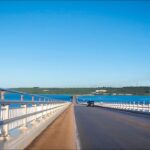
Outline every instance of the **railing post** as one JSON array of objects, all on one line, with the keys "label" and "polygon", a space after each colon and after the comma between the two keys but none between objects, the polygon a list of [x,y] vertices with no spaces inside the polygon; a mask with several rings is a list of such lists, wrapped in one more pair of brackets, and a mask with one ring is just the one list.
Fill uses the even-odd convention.
[{"label": "railing post", "polygon": [[4,91],[0,91],[1,96],[1,100],[4,100],[6,98],[4,96],[6,92]]},{"label": "railing post", "polygon": [[123,109],[125,109],[125,102],[123,102]]},{"label": "railing post", "polygon": [[32,96],[32,102],[34,102],[34,96]]},{"label": "railing post", "polygon": [[133,110],[135,110],[135,100],[133,103]]},{"label": "railing post", "polygon": [[144,100],[143,102],[142,111],[144,111],[145,104]]},{"label": "railing post", "polygon": [[[9,129],[8,124],[4,124],[6,125],[2,125],[1,130],[2,137],[3,139],[7,139],[9,135]],[[5,110],[3,112],[3,120],[5,120],[9,119],[9,105],[3,105],[5,106],[1,106],[1,109]]]},{"label": "railing post", "polygon": [[48,111],[49,107],[48,102],[46,105],[46,116],[48,116],[48,113],[49,109]]},{"label": "railing post", "polygon": [[[42,118],[45,118],[45,111],[43,111],[42,116]],[[45,110],[45,102],[43,105],[43,109],[41,110]],[[45,101],[45,100],[44,99],[44,101]]]},{"label": "railing post", "polygon": [[117,102],[117,109],[119,109],[119,102]]},{"label": "railing post", "polygon": [[51,103],[49,102],[48,106],[49,104],[49,115],[51,115]]},{"label": "railing post", "polygon": [[140,109],[139,106],[140,108],[139,102],[138,100],[137,108],[138,112]]},{"label": "railing post", "polygon": [[49,104],[48,102],[49,110],[49,115],[51,115],[51,100],[49,98]]},{"label": "railing post", "polygon": [[[43,106],[41,105],[44,105],[40,103],[38,107],[39,107],[39,111],[42,111],[43,110]],[[43,119],[42,118],[42,114],[44,113],[40,113],[39,116],[39,120]],[[41,102],[41,98],[39,98],[39,102]]]},{"label": "railing post", "polygon": [[129,105],[129,110],[131,110],[131,101]]},{"label": "railing post", "polygon": [[[27,118],[25,118],[24,117],[23,122],[22,128],[25,129],[27,128]],[[22,108],[24,112],[24,115],[28,114],[27,113],[27,105],[23,105],[25,104],[21,105]]]},{"label": "railing post", "polygon": [[56,108],[56,104],[54,100],[54,106],[53,113],[55,113],[55,108],[56,110],[55,106]]},{"label": "railing post", "polygon": [[137,110],[137,102],[135,102],[135,110]]},{"label": "railing post", "polygon": [[122,109],[122,102],[120,102],[121,106],[120,104],[120,109]]},{"label": "railing post", "polygon": [[149,113],[150,111],[150,102],[149,100],[148,111]]},{"label": "railing post", "polygon": [[23,101],[24,99],[24,95],[21,95],[21,99],[19,100]]},{"label": "railing post", "polygon": [[[37,111],[37,106],[38,105],[34,104],[32,106],[34,110],[34,113],[38,112]],[[33,122],[34,124],[37,119],[37,114],[34,115],[34,116]]]},{"label": "railing post", "polygon": [[125,102],[123,102],[123,109],[125,109]]},{"label": "railing post", "polygon": [[51,100],[51,114],[53,114],[53,102]]},{"label": "railing post", "polygon": [[[33,110],[34,108],[34,114],[37,110],[37,105],[36,104],[32,104]],[[37,117],[36,113],[34,116],[33,123],[36,121]],[[32,102],[34,102],[35,98],[36,97],[32,96]]]},{"label": "railing post", "polygon": [[119,107],[119,103],[117,101],[117,110]]},{"label": "railing post", "polygon": [[[43,104],[40,104],[41,110],[42,112],[43,110]],[[41,114],[41,119],[43,119],[43,111]]]},{"label": "railing post", "polygon": [[46,103],[46,116],[48,116],[48,107],[49,109],[48,103]]},{"label": "railing post", "polygon": [[[3,125],[1,127],[1,131],[2,137],[3,139],[7,139],[9,135],[9,129],[8,124]],[[1,110],[4,110],[2,116],[3,114],[3,120],[9,119],[9,105],[4,105],[2,106],[1,104]],[[6,92],[4,91],[0,91],[0,97],[3,102],[5,98],[4,96]]]},{"label": "railing post", "polygon": [[52,101],[50,101],[50,115],[52,115],[52,109],[53,105],[52,107]]},{"label": "railing post", "polygon": [[54,110],[53,108],[53,113],[55,113],[55,102],[54,100],[53,104]]},{"label": "railing post", "polygon": [[[27,129],[27,118],[24,118],[23,120],[23,124],[21,128],[25,129],[26,127]],[[27,105],[23,105],[25,104],[21,105],[22,110],[23,108],[24,115],[28,114],[27,113]],[[24,101],[24,95],[23,94],[19,95],[21,96],[20,99],[22,101]]]}]

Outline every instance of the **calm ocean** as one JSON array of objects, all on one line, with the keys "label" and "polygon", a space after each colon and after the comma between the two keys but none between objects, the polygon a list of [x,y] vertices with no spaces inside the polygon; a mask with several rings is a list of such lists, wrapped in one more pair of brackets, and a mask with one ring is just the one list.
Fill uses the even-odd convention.
[{"label": "calm ocean", "polygon": [[[72,99],[73,98],[69,95],[55,95],[43,94],[45,95],[39,94],[39,96],[44,96],[50,99],[51,100],[58,100],[67,101],[71,101]],[[8,94],[5,94],[5,101],[20,101],[21,96],[20,95],[15,93],[16,94],[12,93],[14,94],[10,93],[6,93]],[[24,95],[24,101],[32,101],[32,97],[28,95]],[[10,108],[15,108],[20,106],[20,104],[12,104],[11,103]],[[34,100],[37,101],[39,101],[39,98],[35,96]],[[44,99],[41,99],[41,101],[44,101]],[[30,104],[29,105],[30,107]]]},{"label": "calm ocean", "polygon": [[[143,102],[147,103],[150,102],[150,96],[121,96],[123,95],[119,96],[110,96],[106,95],[108,96],[100,95],[102,96],[82,96],[78,97],[78,101],[81,102],[85,102],[89,100],[92,100],[96,102],[127,102],[125,103],[130,102],[138,102],[143,103]],[[41,96],[45,96],[52,100],[56,100],[71,101],[72,99],[71,95],[54,95],[46,94]],[[20,101],[20,95],[18,94],[7,94],[9,93],[5,94],[5,101]],[[27,95],[24,96],[24,101],[31,101],[32,99],[32,97]],[[17,107],[18,105],[14,104],[16,105],[11,105],[11,107]],[[38,99],[39,98],[35,97],[35,101],[38,101]],[[43,100],[44,102],[44,99]]]},{"label": "calm ocean", "polygon": [[85,101],[92,100],[96,102],[146,102],[144,103],[150,102],[150,96],[131,96],[133,95],[129,96],[121,96],[123,95],[117,96],[110,96],[106,95],[108,96],[100,95],[102,96],[80,96],[78,99],[79,102],[83,102]]}]

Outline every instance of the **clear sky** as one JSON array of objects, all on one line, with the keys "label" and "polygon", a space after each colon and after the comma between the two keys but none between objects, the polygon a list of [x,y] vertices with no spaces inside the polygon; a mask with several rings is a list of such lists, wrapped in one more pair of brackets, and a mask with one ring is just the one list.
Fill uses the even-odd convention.
[{"label": "clear sky", "polygon": [[34,86],[47,87],[82,87],[105,86],[119,86],[142,85],[146,85],[150,86],[150,2],[146,1],[126,1],[122,2],[118,1],[93,1],[77,1],[79,2],[71,1],[47,1],[43,2],[39,1],[18,2],[16,1],[12,2],[8,1],[0,1],[0,83],[0,87],[30,87]]}]

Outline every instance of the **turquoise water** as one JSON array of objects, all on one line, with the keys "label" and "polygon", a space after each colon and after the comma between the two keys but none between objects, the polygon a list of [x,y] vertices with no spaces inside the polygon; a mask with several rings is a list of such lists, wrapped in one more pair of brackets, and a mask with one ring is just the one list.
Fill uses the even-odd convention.
[{"label": "turquoise water", "polygon": [[[71,100],[71,96],[69,95],[57,95],[43,94],[45,95],[39,94],[39,96],[43,96],[51,100],[57,100],[70,101]],[[8,94],[5,94],[5,100],[8,101],[12,100],[13,102],[13,100],[18,101],[20,101],[20,94],[12,93],[14,94],[10,93],[6,93]],[[24,101],[31,101],[32,100],[32,96],[26,95],[24,95]],[[37,97],[36,95],[34,98],[35,101],[38,101],[39,99],[38,95]],[[44,98],[41,98],[41,102],[43,100],[44,102]]]},{"label": "turquoise water", "polygon": [[[121,96],[123,95],[119,96],[114,96],[102,95],[100,96],[81,96],[77,98],[79,99],[76,99],[80,102],[88,102],[86,101],[92,100],[96,102],[123,102],[127,103],[132,102],[130,103],[134,102],[137,103],[137,102],[141,103],[146,102],[144,103],[149,103],[150,101],[150,96]],[[72,96],[70,95],[54,95],[46,94],[41,96],[45,96],[51,100],[55,100],[70,101],[72,100]],[[13,100],[17,101],[20,101],[20,95],[18,94],[7,94],[9,93],[5,94],[5,100],[8,101],[8,100],[15,101]],[[25,95],[24,97],[24,101],[31,101],[32,99],[32,97],[28,95]],[[35,97],[35,101],[38,101],[39,100],[38,97]],[[11,107],[17,107],[18,105],[14,104],[16,105],[11,105]],[[40,100],[44,101],[44,99],[42,99]]]},{"label": "turquoise water", "polygon": [[[71,101],[72,99],[73,98],[69,95],[48,95],[50,94],[40,95],[39,93],[39,96],[44,96],[48,98],[47,100],[46,98],[46,102],[48,99],[58,101],[56,100],[67,101]],[[14,94],[10,93],[6,93],[8,94],[5,94],[5,101],[20,101],[21,97],[20,94],[12,93]],[[32,101],[32,96],[26,95],[24,95],[24,101]],[[20,104],[11,104],[10,106],[11,108],[15,108],[20,106]],[[35,101],[39,101],[39,97],[37,96],[35,96],[34,99]],[[41,101],[44,101],[44,98],[41,98]],[[29,104],[28,104],[29,106],[31,105]]]},{"label": "turquoise water", "polygon": [[133,102],[138,103],[136,102],[144,103],[142,102],[149,103],[150,101],[150,96],[121,96],[123,95],[119,96],[110,96],[102,95],[100,96],[82,96],[78,97],[78,101],[81,102],[87,102],[88,100],[92,100],[96,102],[127,102],[125,103]]}]

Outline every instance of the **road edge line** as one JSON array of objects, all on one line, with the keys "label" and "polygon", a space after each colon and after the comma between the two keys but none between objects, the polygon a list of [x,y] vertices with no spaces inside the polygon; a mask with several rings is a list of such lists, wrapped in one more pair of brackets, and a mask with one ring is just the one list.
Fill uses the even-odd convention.
[{"label": "road edge line", "polygon": [[75,114],[74,107],[73,105],[74,120],[75,126],[75,136],[76,142],[75,140],[76,148],[77,150],[81,150],[81,146],[79,136],[78,128],[77,127]]}]

